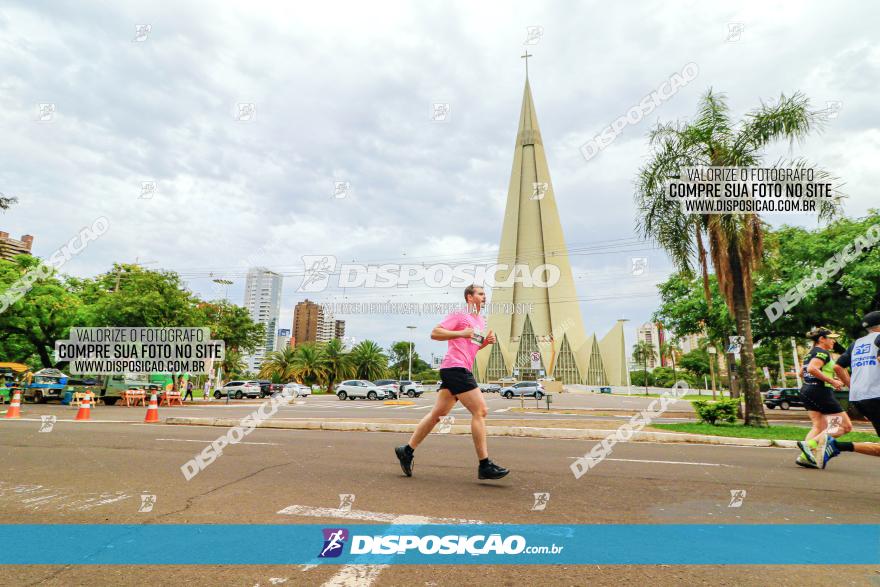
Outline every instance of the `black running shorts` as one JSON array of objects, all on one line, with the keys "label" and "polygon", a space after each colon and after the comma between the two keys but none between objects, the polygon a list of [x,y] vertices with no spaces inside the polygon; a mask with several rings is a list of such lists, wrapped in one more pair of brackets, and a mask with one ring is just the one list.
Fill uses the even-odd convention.
[{"label": "black running shorts", "polygon": [[806,409],[824,414],[833,414],[840,413],[845,411],[834,395],[833,388],[822,385],[803,385],[800,391],[799,395]]},{"label": "black running shorts", "polygon": [[854,405],[861,415],[868,419],[873,425],[878,436],[880,436],[880,397],[850,402]]},{"label": "black running shorts", "polygon": [[471,371],[461,367],[453,367],[440,369],[441,382],[440,389],[447,389],[454,395],[473,390],[479,388]]}]

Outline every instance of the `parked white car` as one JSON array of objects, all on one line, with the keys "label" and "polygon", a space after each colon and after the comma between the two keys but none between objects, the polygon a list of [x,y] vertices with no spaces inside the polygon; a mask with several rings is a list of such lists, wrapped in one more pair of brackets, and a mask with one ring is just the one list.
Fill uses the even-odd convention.
[{"label": "parked white car", "polygon": [[390,395],[383,389],[378,387],[369,381],[363,380],[346,380],[337,385],[336,390],[337,397],[341,400],[347,399],[352,400],[358,398],[374,400],[385,399]]},{"label": "parked white car", "polygon": [[244,396],[251,398],[256,398],[261,396],[261,388],[259,382],[255,381],[248,381],[237,380],[228,382],[221,389],[216,389],[213,395],[216,400],[228,396],[236,399],[240,399]]},{"label": "parked white car", "polygon": [[294,382],[291,382],[284,385],[284,390],[285,394],[294,397],[302,397],[311,396],[312,390],[310,386],[305,385]]}]

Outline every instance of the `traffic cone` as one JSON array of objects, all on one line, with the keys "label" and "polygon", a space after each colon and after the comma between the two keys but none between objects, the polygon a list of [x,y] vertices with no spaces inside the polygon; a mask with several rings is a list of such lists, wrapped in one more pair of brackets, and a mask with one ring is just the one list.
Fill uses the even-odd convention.
[{"label": "traffic cone", "polygon": [[74,420],[90,420],[90,414],[91,394],[86,394],[82,400],[77,414]]},{"label": "traffic cone", "polygon": [[21,416],[20,410],[21,396],[21,392],[17,390],[14,393],[13,398],[8,409],[5,417],[6,419],[15,418],[20,418]]},{"label": "traffic cone", "polygon": [[144,422],[147,423],[155,423],[159,422],[158,407],[158,402],[156,393],[152,393],[150,401]]}]

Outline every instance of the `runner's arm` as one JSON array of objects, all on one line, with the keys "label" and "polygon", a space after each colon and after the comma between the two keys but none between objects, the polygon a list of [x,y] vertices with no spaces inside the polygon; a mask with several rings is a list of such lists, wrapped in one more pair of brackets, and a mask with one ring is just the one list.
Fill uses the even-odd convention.
[{"label": "runner's arm", "polygon": [[847,369],[851,367],[851,355],[854,348],[854,342],[847,349],[844,353],[839,356],[835,364],[834,369],[835,373],[845,386],[850,387],[850,376]]},{"label": "runner's arm", "polygon": [[448,330],[439,324],[431,331],[431,339],[434,340],[443,341],[461,337],[468,337],[472,334],[472,329],[467,329],[460,331]]},{"label": "runner's arm", "polygon": [[816,355],[809,363],[807,369],[808,373],[820,380],[827,383],[832,386],[834,386],[836,380],[825,375],[821,370],[827,361]]}]

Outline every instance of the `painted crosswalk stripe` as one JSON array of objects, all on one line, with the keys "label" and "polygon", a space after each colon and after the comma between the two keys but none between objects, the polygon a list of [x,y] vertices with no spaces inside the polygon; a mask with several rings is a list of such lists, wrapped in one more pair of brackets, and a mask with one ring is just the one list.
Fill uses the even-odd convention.
[{"label": "painted crosswalk stripe", "polygon": [[[306,516],[324,518],[341,518],[351,520],[365,520],[417,526],[429,524],[483,524],[483,521],[445,518],[436,518],[414,515],[404,515],[356,510],[344,510],[333,508],[324,508],[296,505],[292,505],[277,512],[278,514]],[[346,565],[335,575],[322,585],[325,587],[369,587],[389,565],[361,565]]]}]

